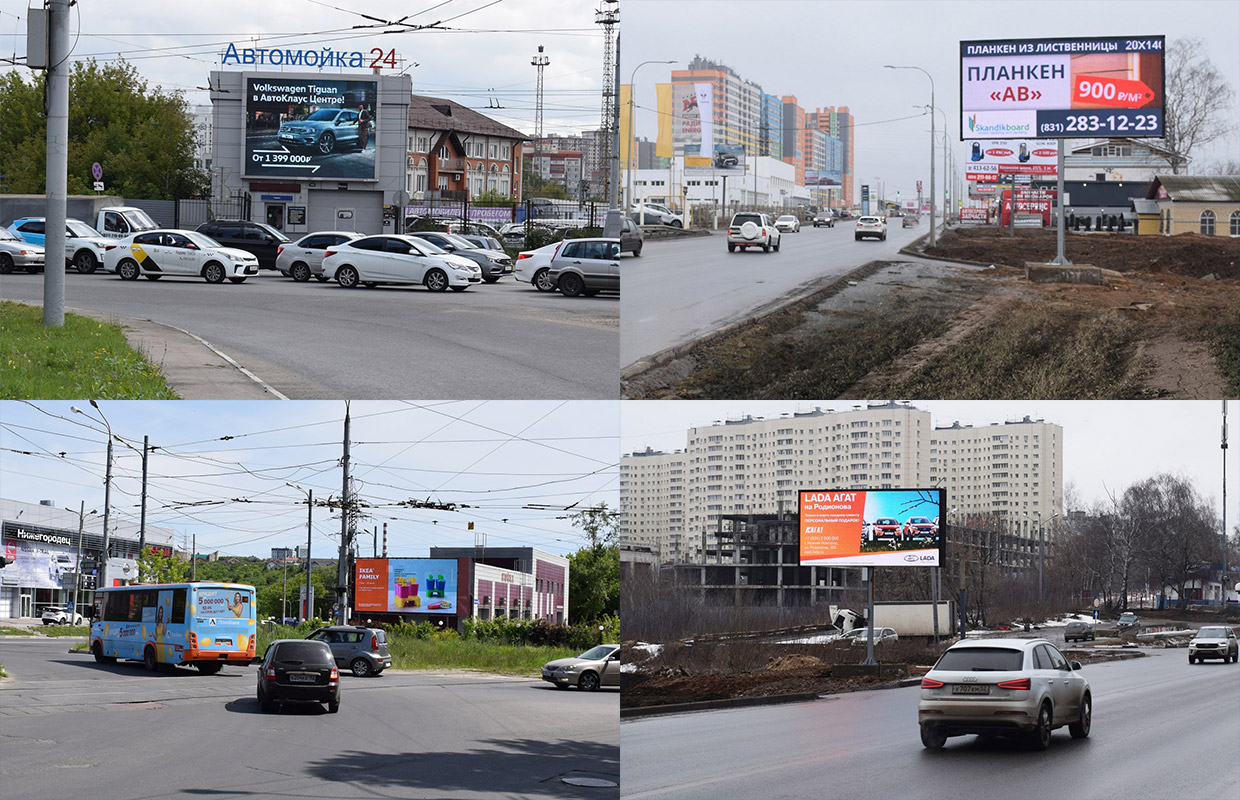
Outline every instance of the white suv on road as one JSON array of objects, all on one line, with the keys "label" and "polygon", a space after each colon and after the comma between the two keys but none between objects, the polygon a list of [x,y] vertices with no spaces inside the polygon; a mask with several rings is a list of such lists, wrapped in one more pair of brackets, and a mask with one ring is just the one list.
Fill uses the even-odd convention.
[{"label": "white suv on road", "polygon": [[65,606],[47,606],[42,613],[41,620],[43,625],[58,624],[64,624],[83,625],[83,620],[81,614],[73,613],[72,615]]},{"label": "white suv on road", "polygon": [[855,240],[859,241],[863,238],[871,237],[879,239],[881,241],[885,241],[887,233],[887,228],[886,219],[881,216],[860,216],[855,224]]},{"label": "white suv on road", "polygon": [[781,233],[767,214],[756,212],[738,212],[732,219],[728,229],[727,240],[728,252],[734,252],[738,248],[743,250],[749,247],[762,247],[764,252],[779,251],[781,242]]}]

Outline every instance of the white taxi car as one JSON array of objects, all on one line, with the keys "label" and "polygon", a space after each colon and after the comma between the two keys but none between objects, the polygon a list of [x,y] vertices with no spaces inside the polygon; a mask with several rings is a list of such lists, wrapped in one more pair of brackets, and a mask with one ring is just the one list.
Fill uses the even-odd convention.
[{"label": "white taxi car", "polygon": [[411,236],[394,234],[369,236],[340,244],[327,250],[322,261],[322,274],[345,288],[356,288],[359,284],[371,287],[381,284],[421,284],[434,293],[450,288],[458,292],[482,281],[481,268],[472,261],[446,252],[427,241]]},{"label": "white taxi car", "polygon": [[233,283],[242,283],[249,277],[259,275],[258,258],[249,252],[222,246],[206,235],[195,231],[171,229],[159,229],[135,234],[119,240],[105,252],[105,269],[116,273],[124,280],[136,280],[140,275],[154,281],[166,276],[198,276],[210,283],[222,283],[226,278]]}]

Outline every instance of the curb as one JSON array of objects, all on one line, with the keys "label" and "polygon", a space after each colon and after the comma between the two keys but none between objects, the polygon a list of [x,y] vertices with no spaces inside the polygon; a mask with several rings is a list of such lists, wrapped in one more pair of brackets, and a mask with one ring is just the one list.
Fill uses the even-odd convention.
[{"label": "curb", "polygon": [[[623,705],[620,712],[621,718],[635,718],[665,714],[782,704],[812,701],[832,697],[839,693],[797,693],[791,694],[744,698],[732,698],[625,709]],[[921,677],[909,677],[878,686],[869,687],[858,691],[880,690],[920,685]]]}]

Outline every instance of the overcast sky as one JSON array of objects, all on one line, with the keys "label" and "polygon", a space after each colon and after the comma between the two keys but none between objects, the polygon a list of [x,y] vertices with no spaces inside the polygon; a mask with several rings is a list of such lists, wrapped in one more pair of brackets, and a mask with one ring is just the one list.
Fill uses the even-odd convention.
[{"label": "overcast sky", "polygon": [[[603,4],[571,0],[426,0],[412,3],[389,0],[262,0],[215,0],[205,3],[159,0],[79,0],[73,8],[71,28],[72,60],[111,61],[122,55],[153,86],[183,91],[192,104],[208,104],[208,72],[219,68],[226,46],[304,50],[310,49],[370,53],[371,49],[396,50],[397,69],[383,68],[385,75],[405,71],[412,76],[414,92],[453,99],[533,136],[537,69],[530,64],[542,44],[551,63],[544,70],[544,130],[548,133],[574,133],[598,126],[601,115],[603,28],[595,23],[595,9]],[[0,0],[0,59],[26,55],[26,0]],[[398,31],[366,17],[418,25],[438,23],[443,30]]]},{"label": "overcast sky", "polygon": [[[490,546],[533,546],[561,555],[579,550],[585,539],[565,518],[567,508],[618,507],[618,424],[617,401],[516,401],[415,403],[356,401],[351,404],[351,463],[359,497],[371,507],[360,527],[370,530],[387,522],[389,555],[404,557],[427,556],[429,546],[474,546],[470,521]],[[316,501],[341,495],[344,402],[106,401],[99,405],[114,433],[126,442],[114,444],[112,515],[136,525],[139,515],[143,435],[157,448],[148,458],[148,524],[172,529],[178,537],[197,535],[197,552],[269,556],[271,548],[306,544],[306,496],[287,482],[315,492],[313,553],[329,557],[339,545],[340,520]],[[73,413],[70,402],[48,401],[31,404],[0,401],[0,481],[5,499],[34,503],[50,499],[57,508],[102,510],[106,436],[97,411],[85,403],[76,403],[86,414]],[[393,505],[410,499],[472,506],[456,511],[414,509]],[[371,536],[358,538],[361,552],[372,552]]]},{"label": "overcast sky", "polygon": [[[914,198],[918,178],[929,184],[929,116],[898,120],[918,114],[930,100],[930,81],[917,70],[887,70],[884,65],[918,66],[933,77],[935,104],[946,113],[956,162],[963,165],[964,147],[959,141],[959,41],[988,39],[1166,35],[1169,44],[1176,38],[1202,37],[1203,51],[1232,86],[1229,118],[1235,123],[1240,102],[1240,3],[1235,0],[1062,0],[1011,1],[1007,0],[800,0],[624,0],[622,83],[635,82],[636,130],[639,137],[656,138],[655,83],[669,81],[671,69],[684,69],[695,54],[723,64],[775,96],[794,95],[805,110],[847,105],[856,119],[856,184],[884,182],[890,199],[898,189],[903,199]],[[1227,141],[1196,154],[1196,164],[1240,157],[1240,139],[1234,131]],[[645,60],[676,60],[676,65],[648,64],[632,78],[633,69]],[[942,150],[936,159],[937,187],[942,187]],[[943,117],[940,113],[934,126],[941,132]]]},{"label": "overcast sky", "polygon": [[[1221,515],[1223,455],[1221,444],[1222,401],[1158,401],[914,401],[911,405],[930,412],[933,426],[946,427],[956,422],[977,427],[1030,417],[1063,426],[1064,482],[1074,484],[1084,505],[1106,500],[1108,491],[1118,496],[1127,486],[1164,471],[1193,481],[1200,495]],[[687,428],[745,416],[775,418],[782,413],[813,410],[814,406],[842,411],[866,404],[866,400],[809,402],[785,401],[625,401],[621,403],[621,445],[625,455],[649,447],[666,452],[685,448]],[[1232,531],[1240,521],[1240,463],[1236,455],[1240,448],[1240,402],[1228,403],[1227,523]]]}]

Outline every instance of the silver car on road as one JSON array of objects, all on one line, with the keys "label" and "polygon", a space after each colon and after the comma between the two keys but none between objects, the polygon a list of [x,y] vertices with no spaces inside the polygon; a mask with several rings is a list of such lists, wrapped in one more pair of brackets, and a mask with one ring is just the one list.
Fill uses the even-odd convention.
[{"label": "silver car on road", "polygon": [[1049,746],[1053,729],[1067,725],[1073,738],[1086,738],[1091,731],[1092,697],[1089,683],[1080,673],[1081,663],[1067,661],[1057,648],[1045,639],[980,639],[957,642],[946,651],[922,680],[918,713],[922,744],[932,751],[943,747],[948,737],[972,734],[1024,737],[1034,749],[1044,750]]}]

